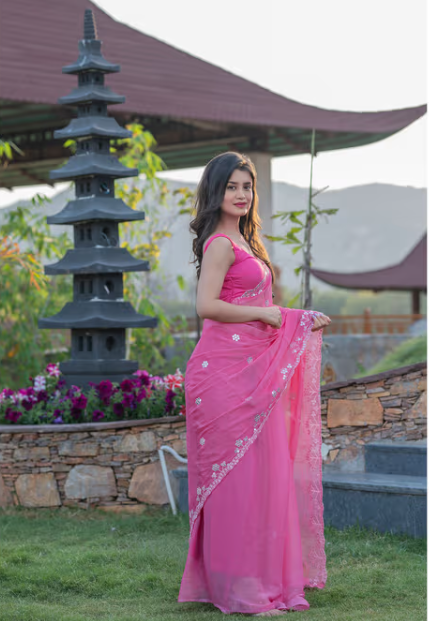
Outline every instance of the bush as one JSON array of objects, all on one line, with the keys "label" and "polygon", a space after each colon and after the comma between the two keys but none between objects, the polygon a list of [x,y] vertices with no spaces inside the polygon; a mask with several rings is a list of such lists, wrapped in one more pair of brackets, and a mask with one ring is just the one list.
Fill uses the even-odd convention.
[{"label": "bush", "polygon": [[387,355],[373,367],[360,373],[355,377],[361,377],[375,374],[425,361],[427,360],[427,337],[426,335],[411,339],[404,342]]},{"label": "bush", "polygon": [[121,420],[129,420],[155,418],[185,414],[184,378],[178,369],[174,375],[168,375],[164,377],[152,376],[146,371],[140,370],[135,373],[132,379],[125,379],[119,384],[104,380],[96,384],[92,384],[87,392],[76,386],[67,387],[56,364],[48,364],[44,373],[37,376],[30,387],[16,391],[6,388],[0,392],[0,424],[19,424],[24,425],[102,422]]}]

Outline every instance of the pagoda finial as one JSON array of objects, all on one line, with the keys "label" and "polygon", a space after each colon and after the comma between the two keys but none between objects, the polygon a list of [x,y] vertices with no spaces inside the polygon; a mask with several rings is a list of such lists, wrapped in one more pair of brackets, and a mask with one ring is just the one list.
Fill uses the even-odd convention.
[{"label": "pagoda finial", "polygon": [[84,16],[84,37],[83,35],[84,40],[97,40],[98,36],[96,27],[95,18],[92,9],[86,9]]}]

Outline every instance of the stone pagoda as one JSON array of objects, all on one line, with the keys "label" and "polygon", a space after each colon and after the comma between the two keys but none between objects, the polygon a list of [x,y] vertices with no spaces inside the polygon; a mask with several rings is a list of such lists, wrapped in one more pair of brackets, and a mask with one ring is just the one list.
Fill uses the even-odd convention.
[{"label": "stone pagoda", "polygon": [[71,359],[60,364],[60,368],[68,384],[87,388],[89,381],[98,382],[104,379],[119,381],[132,375],[138,368],[137,362],[126,359],[126,328],[156,327],[157,319],[137,313],[130,303],[123,300],[123,272],[148,271],[149,261],[136,260],[126,249],[120,247],[118,226],[120,222],[143,220],[144,213],[132,209],[115,196],[115,179],[137,176],[138,170],[124,167],[110,151],[110,140],[130,137],[131,133],[118,125],[115,119],[107,115],[107,105],[123,103],[125,98],[115,93],[104,84],[106,74],[118,72],[121,67],[106,61],[101,52],[101,42],[97,37],[93,13],[86,9],[84,23],[84,37],[79,43],[79,57],[76,63],[63,67],[63,73],[78,75],[78,85],[69,95],[59,99],[59,103],[77,107],[78,113],[68,126],[55,132],[56,139],[76,141],[76,152],[61,168],[50,172],[50,178],[56,181],[73,180],[75,184],[75,200],[70,201],[61,212],[46,219],[49,224],[74,225],[74,247],[59,262],[44,267],[47,275],[73,274],[73,301],[66,304],[57,315],[39,320],[39,328],[67,328],[71,330]]}]

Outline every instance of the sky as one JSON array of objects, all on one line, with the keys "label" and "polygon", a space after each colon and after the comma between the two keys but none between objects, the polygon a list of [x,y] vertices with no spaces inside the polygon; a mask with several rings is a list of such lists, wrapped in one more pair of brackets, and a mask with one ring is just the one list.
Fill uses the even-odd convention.
[{"label": "sky", "polygon": [[[427,102],[427,17],[426,0],[265,0],[218,0],[214,3],[203,0],[163,0],[159,3],[130,0],[98,0],[94,3],[119,21],[291,99],[328,109],[359,111],[389,110],[420,105]],[[335,189],[371,183],[388,183],[405,186],[427,187],[427,116],[393,136],[373,145],[319,154],[314,162],[313,183],[315,187]],[[304,187],[308,187],[310,172],[310,158],[307,154],[272,159],[272,179]],[[12,191],[0,190],[0,207],[31,196],[37,191],[50,195],[62,188],[64,184],[53,189],[48,186],[33,186]],[[164,176],[185,181],[199,181],[202,168],[167,172]]]}]

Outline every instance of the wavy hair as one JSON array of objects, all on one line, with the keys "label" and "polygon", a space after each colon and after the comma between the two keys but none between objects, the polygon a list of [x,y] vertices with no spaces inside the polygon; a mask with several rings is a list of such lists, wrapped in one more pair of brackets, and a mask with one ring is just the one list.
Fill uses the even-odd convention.
[{"label": "wavy hair", "polygon": [[198,280],[200,275],[204,244],[215,230],[221,215],[221,207],[228,182],[233,173],[236,169],[247,171],[251,175],[252,181],[253,198],[251,206],[247,213],[239,218],[239,228],[240,232],[250,247],[254,255],[266,263],[271,272],[273,283],[275,277],[273,269],[266,250],[260,237],[261,222],[258,212],[258,197],[256,189],[257,174],[254,165],[248,156],[234,152],[227,152],[214,157],[206,166],[197,188],[194,209],[196,213],[195,217],[190,223],[190,229],[197,236],[193,241],[192,247],[195,259],[191,262],[196,263],[197,276]]}]

